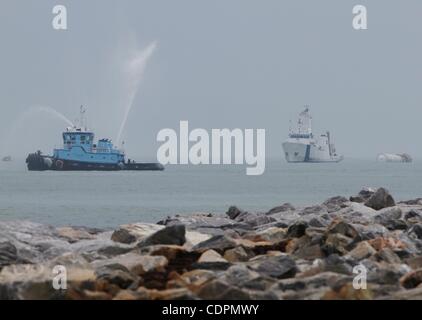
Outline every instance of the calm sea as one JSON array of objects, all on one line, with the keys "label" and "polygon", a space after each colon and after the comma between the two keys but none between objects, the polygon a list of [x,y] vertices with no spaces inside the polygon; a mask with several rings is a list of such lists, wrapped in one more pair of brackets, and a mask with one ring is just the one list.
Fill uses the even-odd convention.
[{"label": "calm sea", "polygon": [[266,173],[261,176],[246,176],[244,166],[168,166],[164,172],[28,172],[22,162],[0,163],[0,220],[10,220],[23,219],[54,225],[80,225],[96,227],[111,227],[130,222],[155,222],[169,215],[201,212],[224,213],[230,205],[236,205],[246,210],[264,211],[288,201],[295,205],[317,204],[332,196],[356,194],[363,186],[383,186],[388,188],[397,200],[411,199],[422,196],[422,161],[417,161],[410,164],[378,163],[373,160],[346,160],[338,164],[288,164],[283,161],[267,161]]}]

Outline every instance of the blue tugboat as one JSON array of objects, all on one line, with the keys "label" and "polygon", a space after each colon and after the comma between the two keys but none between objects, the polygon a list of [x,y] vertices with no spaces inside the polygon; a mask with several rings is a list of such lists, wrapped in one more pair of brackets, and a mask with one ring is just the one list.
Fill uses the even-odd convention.
[{"label": "blue tugboat", "polygon": [[83,124],[83,114],[85,112],[81,106],[81,127],[68,127],[63,134],[63,148],[55,149],[52,156],[43,155],[40,151],[28,155],[26,161],[28,170],[33,171],[55,170],[60,171],[100,171],[139,170],[160,171],[164,170],[164,166],[159,163],[139,163],[130,160],[126,160],[124,151],[120,150],[114,146],[110,139],[102,139],[95,143],[94,138],[94,133],[88,130]]}]

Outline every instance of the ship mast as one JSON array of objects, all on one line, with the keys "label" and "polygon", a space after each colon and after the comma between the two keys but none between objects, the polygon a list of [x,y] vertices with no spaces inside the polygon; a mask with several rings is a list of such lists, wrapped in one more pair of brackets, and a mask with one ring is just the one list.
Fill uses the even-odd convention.
[{"label": "ship mast", "polygon": [[87,127],[85,121],[85,116],[86,110],[83,106],[82,104],[80,107],[80,123],[81,129],[85,129],[83,130],[87,131]]},{"label": "ship mast", "polygon": [[301,134],[308,134],[306,135],[312,136],[312,118],[309,112],[309,106],[305,105],[305,110],[300,113],[298,123],[298,133]]}]

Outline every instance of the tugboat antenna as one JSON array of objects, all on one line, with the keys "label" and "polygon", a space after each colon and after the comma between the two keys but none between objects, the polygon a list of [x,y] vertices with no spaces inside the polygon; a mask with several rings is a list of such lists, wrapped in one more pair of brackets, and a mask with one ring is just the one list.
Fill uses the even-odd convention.
[{"label": "tugboat antenna", "polygon": [[83,129],[87,130],[84,117],[86,110],[83,106],[82,104],[80,107],[80,124],[81,128],[85,128]]}]

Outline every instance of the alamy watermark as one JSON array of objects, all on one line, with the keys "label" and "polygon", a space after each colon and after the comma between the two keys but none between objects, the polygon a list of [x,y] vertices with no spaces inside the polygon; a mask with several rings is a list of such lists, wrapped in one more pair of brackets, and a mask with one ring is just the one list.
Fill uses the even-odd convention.
[{"label": "alamy watermark", "polygon": [[157,136],[157,142],[164,142],[159,148],[157,152],[157,160],[164,165],[170,164],[215,165],[226,165],[233,164],[240,165],[245,164],[249,166],[246,170],[246,175],[262,175],[265,170],[265,129],[247,129],[243,130],[239,129],[212,129],[210,134],[207,130],[200,128],[195,129],[189,132],[189,121],[180,121],[179,134],[173,129],[168,128],[160,130]]},{"label": "alamy watermark", "polygon": [[52,270],[53,277],[52,280],[52,287],[56,290],[66,290],[67,288],[67,270],[65,266],[60,265],[56,265]]},{"label": "alamy watermark", "polygon": [[353,288],[356,290],[366,290],[367,288],[367,269],[364,265],[360,264],[353,268],[353,274],[357,274],[356,275],[353,280]]},{"label": "alamy watermark", "polygon": [[368,23],[367,8],[363,5],[357,5],[355,6],[354,6],[352,11],[353,15],[352,25],[355,30],[367,30],[368,28]]},{"label": "alamy watermark", "polygon": [[53,29],[58,30],[67,30],[67,8],[63,5],[57,5],[52,8],[52,13],[54,16],[52,22]]},{"label": "alamy watermark", "polygon": [[[358,4],[354,6],[352,10],[353,17],[352,20],[352,25],[355,30],[368,30],[368,17],[367,10],[366,6]],[[52,23],[53,29],[58,30],[67,30],[68,26],[67,25],[67,10],[66,6],[62,5],[55,5],[52,10],[53,15],[54,15]]]}]

